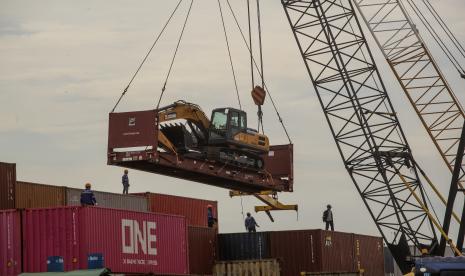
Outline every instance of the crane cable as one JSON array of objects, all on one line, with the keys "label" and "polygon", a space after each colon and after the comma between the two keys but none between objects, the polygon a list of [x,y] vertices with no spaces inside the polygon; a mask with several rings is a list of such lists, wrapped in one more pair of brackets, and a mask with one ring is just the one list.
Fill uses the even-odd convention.
[{"label": "crane cable", "polygon": [[[264,87],[268,93],[274,109],[286,135],[289,142],[290,143],[292,143],[286,127],[274,101],[272,96],[266,84],[266,82],[264,82]],[[249,52],[249,54],[252,50],[248,44],[243,31],[238,21],[235,13],[231,5],[229,0],[226,0],[227,3],[230,11],[233,17],[237,27],[240,33],[244,43]],[[252,57],[253,63],[258,72],[261,78],[263,76],[257,64],[256,59]]]},{"label": "crane cable", "polygon": [[158,109],[163,96],[166,89],[166,86],[172,70],[175,59],[177,55],[180,44],[191,12],[194,0],[191,0],[191,2],[185,19],[177,44],[168,72],[166,76],[164,84],[162,88],[161,94],[160,94],[156,108],[157,109]]},{"label": "crane cable", "polygon": [[[247,0],[247,4],[248,20],[249,41],[250,48],[253,49],[252,40],[251,20],[250,5],[250,0]],[[250,61],[251,79],[251,88],[254,89],[255,83],[254,76],[253,57],[253,52],[251,49],[250,54]]]},{"label": "crane cable", "polygon": [[429,0],[423,0],[423,1],[430,12],[436,19],[440,25],[443,30],[451,40],[456,48],[457,48],[463,57],[465,57],[465,50],[463,46],[462,46],[460,42],[450,29],[445,22],[438,13],[434,7]]},{"label": "crane cable", "polygon": [[[260,0],[256,0],[257,6],[257,14],[258,28],[259,44],[260,64],[261,74],[260,74],[262,82],[262,87],[264,87],[264,74],[263,57],[262,36],[261,18],[260,7]],[[263,117],[263,113],[261,107],[261,105],[258,105],[258,130],[260,130],[260,124],[262,129],[262,133],[264,134]]]},{"label": "crane cable", "polygon": [[177,4],[167,20],[159,34],[157,36],[154,42],[149,50],[143,59],[141,63],[134,74],[133,75],[128,84],[123,91],[121,95],[117,101],[111,112],[114,112],[116,108],[119,104],[120,102],[127,92],[130,86],[141,69],[150,54],[162,35],[170,22],[172,18],[178,9],[180,5],[183,0],[179,0],[178,4]]},{"label": "crane cable", "polygon": [[[435,29],[429,22],[416,3],[411,0],[406,0],[417,16],[438,45],[459,73],[460,75],[464,75],[465,73],[465,69],[462,67],[457,59],[451,51],[447,46],[443,40],[438,34]],[[448,34],[449,38],[451,37]]]},{"label": "crane cable", "polygon": [[224,18],[221,4],[220,0],[218,0],[219,11],[220,13],[223,29],[225,38],[226,45],[228,52],[230,64],[231,69],[234,82],[235,88],[236,93],[239,106],[239,109],[242,110],[242,108],[239,94],[236,76],[232,58],[229,42],[226,28]]}]

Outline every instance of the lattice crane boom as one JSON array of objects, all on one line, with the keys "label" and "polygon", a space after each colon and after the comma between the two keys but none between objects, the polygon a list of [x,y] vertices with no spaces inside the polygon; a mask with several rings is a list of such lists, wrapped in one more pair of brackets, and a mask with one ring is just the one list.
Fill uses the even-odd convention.
[{"label": "lattice crane boom", "polygon": [[[451,184],[449,199],[443,226],[447,234],[449,229],[452,210],[457,190],[453,185],[458,185],[463,189],[463,179],[465,172],[463,162],[456,163],[457,151],[460,143],[462,127],[465,121],[465,114],[461,105],[430,52],[415,25],[400,0],[353,0],[356,6],[400,84],[408,99],[421,121],[424,127],[451,173],[454,173],[454,168],[458,163],[460,170],[455,178],[460,180]],[[444,255],[446,243],[442,238],[439,255]]]},{"label": "lattice crane boom", "polygon": [[438,241],[428,209],[423,188],[418,176],[415,164],[412,160],[411,152],[373,58],[350,0],[323,0],[301,1],[281,0],[307,69],[346,168],[371,216],[394,256],[404,272],[410,268],[404,263],[409,254],[408,242],[420,249],[427,247],[432,250]]}]

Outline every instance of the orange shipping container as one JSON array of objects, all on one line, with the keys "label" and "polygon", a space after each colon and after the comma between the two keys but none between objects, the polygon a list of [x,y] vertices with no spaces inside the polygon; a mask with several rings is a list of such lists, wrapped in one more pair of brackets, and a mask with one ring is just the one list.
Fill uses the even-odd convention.
[{"label": "orange shipping container", "polygon": [[33,183],[29,182],[17,181],[16,185],[15,194],[16,192],[15,208],[43,208],[65,206],[66,204],[66,187],[60,186],[56,186]]},{"label": "orange shipping container", "polygon": [[[216,219],[218,214],[217,207],[217,201],[212,201],[178,196],[152,193],[145,193],[148,199],[150,212],[180,215],[186,217],[188,225],[193,226],[208,227],[207,214],[207,210],[208,204],[212,206],[214,216]],[[144,195],[144,193],[140,193],[137,195]]]}]

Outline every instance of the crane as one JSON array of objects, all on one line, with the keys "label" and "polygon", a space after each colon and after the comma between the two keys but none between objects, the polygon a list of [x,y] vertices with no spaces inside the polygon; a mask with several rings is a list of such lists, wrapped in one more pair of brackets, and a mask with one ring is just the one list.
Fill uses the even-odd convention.
[{"label": "crane", "polygon": [[436,229],[441,233],[441,237],[448,242],[458,255],[460,254],[440,224],[431,214],[425,198],[425,191],[418,175],[416,163],[388,95],[357,17],[353,3],[349,0],[317,0],[307,1],[281,0],[284,9],[308,72],[346,168],[370,214],[399,266],[403,272],[409,272],[412,266],[406,261],[412,258],[408,244],[412,244],[421,251],[437,256],[438,244]]},{"label": "crane", "polygon": [[[399,0],[355,0],[354,3],[390,67],[404,92],[450,172],[454,175],[455,182],[451,183],[443,225],[444,231],[448,234],[453,207],[458,190],[457,184],[463,192],[464,187],[462,182],[465,172],[465,165],[462,161],[457,164],[457,153],[461,154],[459,148],[462,129],[465,122],[465,114],[462,107],[427,46],[418,29],[409,15],[404,4]],[[446,247],[446,240],[441,238],[439,254],[443,255]],[[458,248],[461,252],[463,246],[463,232],[460,232],[458,242]],[[463,69],[458,68],[459,71],[463,77]],[[444,50],[446,45],[440,47]]]},{"label": "crane", "polygon": [[[352,0],[280,0],[285,12],[315,91],[346,169],[379,231],[403,272],[411,271],[413,257],[408,244],[414,245],[422,254],[441,255],[441,246],[447,243],[458,256],[462,254],[449,236],[446,223],[442,224],[431,214],[425,190],[419,176],[420,169],[413,155],[388,94],[364,34]],[[263,168],[249,168],[206,158],[193,158],[189,155],[180,156],[159,138],[162,131],[160,116],[164,110],[156,110],[116,113],[110,113],[110,122],[108,152],[108,164],[127,167],[232,189],[231,195],[254,195],[267,204],[261,211],[293,209],[281,204],[274,197],[277,192],[293,190],[292,144],[272,146],[261,157],[264,163]],[[412,100],[418,107],[420,116],[450,169],[455,168],[451,186],[462,178],[461,169],[464,143],[465,135],[451,138],[437,138],[445,132],[452,133],[465,129],[460,125],[461,107],[437,67],[435,77],[418,77],[422,80],[433,79],[436,83],[425,89],[424,96],[434,89],[438,89],[436,93],[447,98],[444,102],[434,102],[436,97],[425,103],[418,99]],[[426,47],[420,47],[424,54],[414,55],[420,63],[427,57],[426,66],[436,67]],[[443,104],[449,107],[446,111],[423,111],[431,106],[435,107]],[[404,79],[408,84],[420,74],[408,71],[414,75]],[[426,120],[430,116],[439,116],[431,123]],[[254,62],[249,44],[252,67]],[[357,1],[360,10],[363,1]],[[405,50],[399,50],[399,55],[403,55]],[[413,86],[414,90],[425,87]],[[447,148],[444,141],[451,142]],[[406,90],[411,86],[404,84]],[[397,66],[398,61],[390,66]]]}]

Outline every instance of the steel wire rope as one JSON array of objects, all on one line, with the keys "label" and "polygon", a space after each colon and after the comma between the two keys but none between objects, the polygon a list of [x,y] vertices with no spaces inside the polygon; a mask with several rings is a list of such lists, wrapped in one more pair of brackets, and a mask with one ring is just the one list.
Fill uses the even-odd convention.
[{"label": "steel wire rope", "polygon": [[461,43],[460,42],[442,18],[434,7],[429,0],[423,0],[423,1],[430,12],[436,19],[440,25],[441,27],[448,36],[459,51],[464,58],[465,56],[465,50]]},{"label": "steel wire rope", "polygon": [[166,76],[164,84],[162,88],[161,94],[160,94],[156,108],[157,109],[158,109],[163,96],[166,89],[166,86],[172,70],[179,48],[185,29],[191,12],[194,0],[191,0],[191,2],[185,19],[176,47],[168,72]]},{"label": "steel wire rope", "polygon": [[178,9],[180,5],[183,0],[179,0],[178,4],[176,6],[170,15],[168,19],[164,25],[162,29],[156,38],[154,42],[149,50],[143,59],[141,63],[132,77],[121,95],[113,108],[111,112],[114,112],[116,108],[128,90],[130,86],[139,72],[142,67],[150,54],[162,35],[170,22],[172,18]]},{"label": "steel wire rope", "polygon": [[[260,6],[260,0],[256,0],[257,6],[257,17],[258,27],[259,45],[260,61],[261,77],[262,83],[262,87],[264,87],[264,67],[263,56],[262,35],[261,17]],[[264,131],[263,118],[262,120],[263,114],[261,107],[262,106],[258,106],[259,112],[258,110],[259,121],[258,130],[260,130],[260,124],[261,126],[263,135],[265,133]]]},{"label": "steel wire rope", "polygon": [[[286,127],[274,101],[272,96],[266,84],[267,83],[264,83],[264,87],[268,93],[274,109],[286,135],[288,139],[289,143],[293,144],[292,143]],[[232,7],[229,0],[226,0],[237,27],[240,33],[244,43],[249,52],[253,51],[252,50],[249,46],[242,30]],[[252,56],[253,61],[254,65],[258,72],[261,77],[262,75],[261,71],[260,71],[256,61]]]},{"label": "steel wire rope", "polygon": [[218,2],[219,10],[222,23],[222,25],[224,33],[226,45],[229,57],[230,65],[233,77],[236,93],[239,106],[239,109],[242,110],[242,109],[239,92],[238,89],[237,81],[234,67],[231,52],[228,37],[224,19],[222,8],[220,0],[216,1]]},{"label": "steel wire rope", "polygon": [[[250,4],[250,0],[247,0],[247,6],[248,22],[249,40],[249,44],[251,49],[253,49],[252,42],[252,38],[251,21]],[[253,56],[252,51],[251,50],[250,53],[250,63],[251,75],[252,89],[253,89],[255,85],[254,76]]]},{"label": "steel wire rope", "polygon": [[416,4],[414,2],[410,0],[406,0],[407,2],[430,34],[434,40],[436,42],[443,52],[459,73],[461,73],[465,72],[465,70],[461,67],[459,62],[458,61],[454,56],[447,46],[442,40],[432,26],[428,21]]}]

